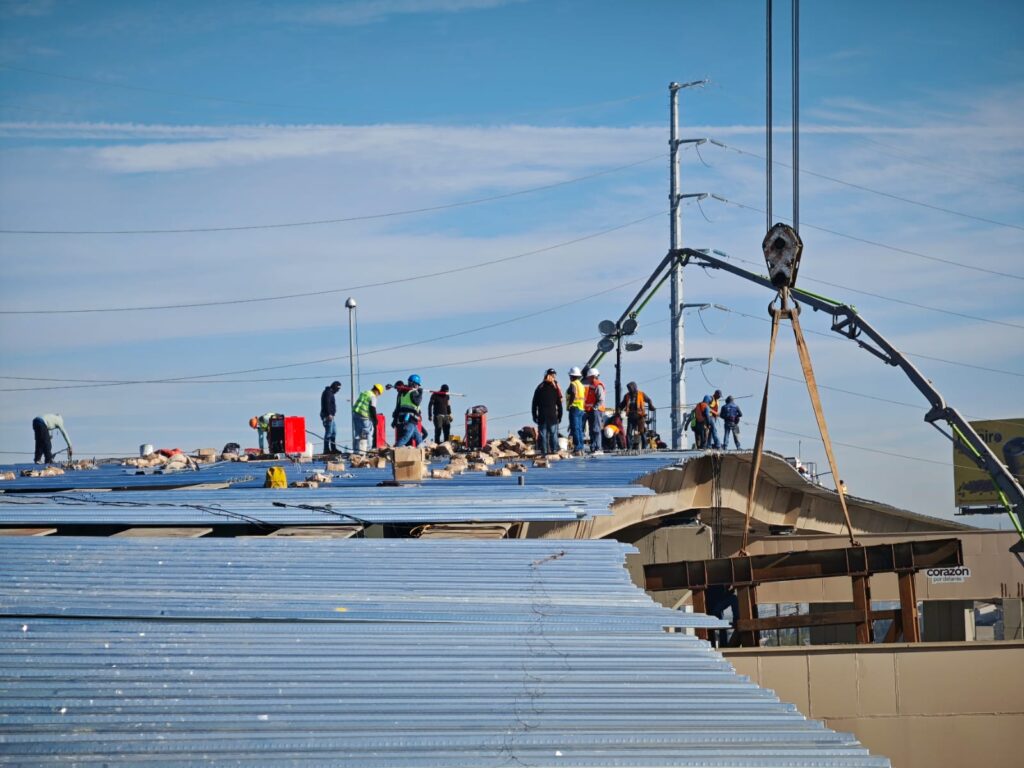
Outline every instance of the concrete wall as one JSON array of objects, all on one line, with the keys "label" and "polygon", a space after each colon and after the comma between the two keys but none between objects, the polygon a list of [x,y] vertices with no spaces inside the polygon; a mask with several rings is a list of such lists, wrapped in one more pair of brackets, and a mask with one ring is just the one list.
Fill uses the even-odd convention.
[{"label": "concrete wall", "polygon": [[779,648],[734,649],[723,652],[739,673],[747,675],[760,685],[775,690],[782,700],[795,704],[807,717],[822,720],[833,730],[852,732],[872,753],[888,756],[894,768],[961,768],[968,765],[989,768],[1016,768],[1024,763],[1020,735],[1024,730],[1024,642],[995,642],[991,643],[939,643]]}]

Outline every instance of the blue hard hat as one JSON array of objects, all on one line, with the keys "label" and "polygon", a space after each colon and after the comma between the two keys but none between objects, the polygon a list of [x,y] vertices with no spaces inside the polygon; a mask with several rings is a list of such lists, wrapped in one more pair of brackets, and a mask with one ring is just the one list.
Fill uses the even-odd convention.
[{"label": "blue hard hat", "polygon": [[411,384],[419,386],[422,382],[421,377],[417,374],[413,374],[409,376],[408,381]]}]

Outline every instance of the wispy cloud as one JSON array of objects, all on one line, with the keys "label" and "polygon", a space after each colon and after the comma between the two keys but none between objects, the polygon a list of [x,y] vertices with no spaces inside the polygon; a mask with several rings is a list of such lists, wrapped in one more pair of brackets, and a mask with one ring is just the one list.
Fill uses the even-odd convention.
[{"label": "wispy cloud", "polygon": [[365,25],[384,21],[391,17],[405,15],[448,14],[491,9],[524,1],[520,0],[363,0],[355,2],[307,7],[291,7],[281,11],[281,16],[288,20],[305,23],[351,26]]},{"label": "wispy cloud", "polygon": [[53,11],[54,5],[54,0],[0,0],[0,17],[37,17],[49,15]]}]

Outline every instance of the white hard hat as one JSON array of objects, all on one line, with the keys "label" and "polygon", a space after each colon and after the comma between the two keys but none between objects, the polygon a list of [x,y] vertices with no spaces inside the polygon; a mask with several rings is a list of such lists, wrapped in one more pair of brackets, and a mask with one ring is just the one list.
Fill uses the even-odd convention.
[{"label": "white hard hat", "polygon": [[612,439],[616,433],[612,426],[606,426],[603,431],[604,437],[608,439]]},{"label": "white hard hat", "polygon": [[591,368],[588,373],[592,376],[597,377],[600,375],[600,371],[596,368]]},{"label": "white hard hat", "polygon": [[571,377],[581,377],[581,371],[579,367],[574,366],[569,370],[569,374],[567,374]]}]

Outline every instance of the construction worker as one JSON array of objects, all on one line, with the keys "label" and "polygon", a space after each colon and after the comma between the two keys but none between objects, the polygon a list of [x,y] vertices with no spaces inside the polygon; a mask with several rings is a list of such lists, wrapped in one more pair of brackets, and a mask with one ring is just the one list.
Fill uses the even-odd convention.
[{"label": "construction worker", "polygon": [[361,392],[353,405],[352,412],[352,450],[358,452],[364,452],[361,448],[361,441],[365,439],[368,445],[372,444],[376,421],[377,409],[377,397],[385,391],[384,384],[375,384],[368,390]]},{"label": "construction worker", "polygon": [[647,427],[647,412],[656,410],[653,403],[641,389],[640,391],[636,382],[628,382],[627,387],[627,392],[619,406],[619,411],[625,411],[627,416],[627,444],[633,448],[636,442],[640,446],[644,445]]},{"label": "construction worker", "polygon": [[35,439],[34,452],[34,463],[39,464],[43,458],[47,464],[52,463],[53,459],[51,432],[58,429],[64,439],[67,446],[68,461],[72,461],[72,446],[68,435],[65,429],[62,414],[44,414],[33,418],[32,425]]},{"label": "construction worker", "polygon": [[335,396],[341,388],[341,382],[335,381],[323,389],[321,397],[320,417],[324,428],[324,454],[337,454],[336,439],[336,403]]},{"label": "construction worker", "polygon": [[558,452],[558,430],[563,411],[562,398],[562,393],[557,382],[557,376],[555,368],[549,368],[546,372],[544,378],[535,390],[532,402],[532,416],[538,432],[537,444],[538,450],[541,454],[552,454]]},{"label": "construction worker", "polygon": [[735,448],[741,450],[739,442],[739,422],[743,415],[740,409],[734,402],[734,398],[730,395],[726,399],[725,405],[721,408],[721,418],[723,422],[723,448],[728,449],[728,438],[730,433],[733,435]]},{"label": "construction worker", "polygon": [[270,412],[259,416],[254,416],[249,421],[249,426],[257,430],[259,450],[261,454],[265,453],[265,444],[266,436],[269,431],[271,418],[277,414],[274,412]]},{"label": "construction worker", "polygon": [[720,414],[720,399],[723,393],[719,390],[715,390],[708,405],[708,413],[710,417],[708,420],[708,434],[710,442],[710,446],[714,449],[718,449],[722,448],[718,435],[718,425]]},{"label": "construction worker", "polygon": [[696,448],[701,449],[708,448],[709,436],[710,410],[711,396],[705,395],[702,401],[698,403],[694,410],[694,421],[695,425],[694,429],[696,440]]},{"label": "construction worker", "polygon": [[452,420],[452,412],[450,402],[449,388],[448,384],[443,384],[439,391],[432,391],[428,406],[428,418],[434,423],[434,443],[440,443],[449,440]]},{"label": "construction worker", "polygon": [[570,432],[573,442],[573,450],[578,455],[583,454],[585,445],[583,435],[587,387],[582,381],[582,374],[579,368],[574,366],[569,371],[570,382],[566,392],[566,405],[569,417]]},{"label": "construction worker", "polygon": [[625,450],[627,446],[621,416],[618,411],[614,411],[611,415],[607,417],[603,431],[603,447],[607,450]]},{"label": "construction worker", "polygon": [[396,447],[406,446],[414,442],[422,442],[419,425],[423,392],[421,378],[417,373],[409,376],[407,385],[400,387],[396,384],[398,395],[393,423],[399,431]]},{"label": "construction worker", "polygon": [[588,370],[587,385],[587,392],[585,404],[586,420],[589,432],[591,453],[601,453],[601,441],[604,418],[604,413],[606,409],[606,389],[604,383],[599,380],[600,371],[595,367]]}]

